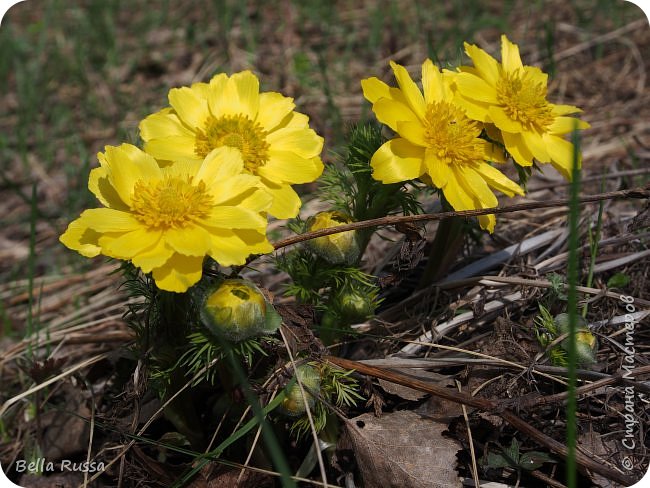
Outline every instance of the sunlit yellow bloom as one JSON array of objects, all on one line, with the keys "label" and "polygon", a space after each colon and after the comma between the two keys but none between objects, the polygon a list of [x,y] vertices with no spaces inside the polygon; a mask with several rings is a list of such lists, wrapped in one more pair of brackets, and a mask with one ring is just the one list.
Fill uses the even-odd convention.
[{"label": "sunlit yellow bloom", "polygon": [[212,149],[227,146],[238,149],[242,155],[244,172],[258,176],[273,199],[269,213],[279,218],[296,217],[301,203],[299,197],[290,185],[311,182],[318,178],[324,169],[320,156],[324,140],[308,127],[308,117],[293,110],[295,106],[292,99],[275,92],[259,92],[259,79],[248,70],[228,77],[225,73],[217,75],[208,83],[196,83],[189,87],[171,89],[168,98],[171,106],[147,117],[140,124],[140,131],[145,144],[145,151],[160,160],[180,161],[199,164]]},{"label": "sunlit yellow bloom", "polygon": [[[464,110],[454,103],[454,96],[451,86],[452,73],[442,74],[430,60],[426,60],[422,66],[422,92],[411,78],[403,66],[390,62],[400,88],[390,87],[375,77],[361,81],[365,97],[373,104],[372,108],[379,121],[389,126],[399,136],[383,144],[372,158],[373,177],[385,183],[394,183],[418,178],[441,189],[445,197],[455,210],[464,210],[494,207],[499,204],[492,190],[498,190],[509,196],[522,195],[524,190],[486,161],[502,161],[503,157],[491,143],[479,138],[482,128],[481,124],[468,118]],[[494,214],[479,217],[480,226],[492,232],[495,224]]]},{"label": "sunlit yellow bloom", "polygon": [[465,43],[465,51],[474,63],[474,67],[461,67],[455,79],[458,95],[457,101],[472,119],[495,125],[501,132],[501,136],[506,148],[519,165],[532,166],[533,158],[542,163],[551,163],[565,178],[570,178],[573,161],[573,144],[563,138],[565,134],[572,132],[574,128],[583,129],[590,127],[588,123],[567,115],[580,112],[579,108],[569,105],[556,105],[546,101],[548,76],[538,68],[522,64],[518,47],[502,35],[501,40],[501,64],[477,46]]},{"label": "sunlit yellow bloom", "polygon": [[258,177],[242,173],[243,162],[239,151],[229,148],[222,148],[212,151],[201,164],[174,163],[161,168],[154,158],[132,145],[124,144],[118,147],[106,146],[106,152],[98,155],[101,166],[91,171],[88,187],[105,207],[85,210],[79,218],[71,223],[60,239],[63,244],[85,256],[92,257],[101,254],[118,259],[129,260],[144,272],[151,273],[159,289],[183,293],[201,278],[204,256],[209,255],[223,266],[243,264],[250,254],[271,252],[272,248],[265,235],[267,222],[265,212],[271,204],[271,198],[261,186]]}]

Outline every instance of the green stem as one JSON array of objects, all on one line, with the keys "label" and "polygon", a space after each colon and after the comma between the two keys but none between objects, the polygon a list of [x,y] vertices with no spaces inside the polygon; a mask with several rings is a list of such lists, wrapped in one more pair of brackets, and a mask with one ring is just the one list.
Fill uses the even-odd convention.
[{"label": "green stem", "polygon": [[[453,217],[442,220],[439,225],[429,253],[427,264],[418,285],[418,289],[424,288],[430,285],[443,276],[450,269],[454,262],[457,255],[461,251],[465,235],[466,222],[464,218],[460,217]],[[444,210],[450,206],[441,195],[441,201]]]}]

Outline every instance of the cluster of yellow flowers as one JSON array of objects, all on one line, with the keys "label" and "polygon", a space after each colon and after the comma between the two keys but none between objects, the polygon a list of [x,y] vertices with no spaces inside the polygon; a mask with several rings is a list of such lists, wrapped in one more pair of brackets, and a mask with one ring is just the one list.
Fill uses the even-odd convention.
[{"label": "cluster of yellow flowers", "polygon": [[248,70],[229,77],[224,74],[217,75],[209,82],[170,90],[168,97],[171,106],[147,117],[140,124],[140,133],[145,142],[143,151],[133,145],[109,146],[98,156],[101,167],[91,170],[88,187],[105,207],[87,210],[71,223],[60,239],[68,247],[88,257],[102,255],[130,261],[146,273],[151,273],[158,287],[167,291],[184,292],[201,278],[204,258],[210,256],[223,266],[240,265],[252,254],[271,252],[273,248],[266,238],[267,215],[283,218],[296,217],[301,201],[290,185],[314,181],[322,174],[323,166],[320,157],[324,140],[308,127],[308,117],[295,111],[292,99],[273,92],[260,92],[258,78]]},{"label": "cluster of yellow flowers", "polygon": [[[538,68],[522,64],[518,47],[503,35],[501,39],[501,64],[477,46],[465,43],[465,50],[475,67],[461,66],[456,72],[439,70],[429,59],[422,66],[422,92],[401,65],[391,63],[399,88],[391,87],[374,77],[362,81],[363,94],[371,103],[378,120],[396,132],[397,136],[383,145],[372,158],[373,177],[385,183],[394,183],[418,178],[440,189],[455,211],[495,207],[498,203],[492,188],[510,196],[523,195],[523,189],[487,162],[503,163],[505,158],[500,146],[479,137],[484,129],[488,137],[503,146],[520,166],[532,166],[534,157],[539,163],[551,163],[565,178],[570,178],[573,158],[573,145],[561,137],[575,129],[583,129],[590,126],[585,122],[565,115],[581,112],[576,106],[554,105],[546,100],[548,76]],[[478,217],[482,228],[493,231],[495,224],[494,214]]]},{"label": "cluster of yellow flowers", "polygon": [[[130,261],[153,278],[160,289],[182,293],[201,279],[204,258],[208,255],[223,266],[242,265],[250,254],[268,253],[273,249],[266,237],[267,217],[295,218],[302,202],[290,185],[314,181],[321,175],[323,139],[309,128],[307,115],[296,112],[293,100],[275,92],[260,92],[258,78],[248,70],[234,75],[217,74],[210,82],[169,90],[169,107],[145,118],[139,125],[144,151],[130,144],[107,148],[98,155],[100,166],[90,172],[89,187],[105,208],[88,209],[70,224],[60,241],[87,257],[102,255]],[[568,179],[571,173],[574,146],[562,137],[576,128],[585,129],[589,124],[566,115],[581,111],[575,106],[550,104],[546,99],[547,76],[537,68],[523,65],[517,47],[502,35],[502,63],[474,45],[465,44],[466,52],[476,66],[441,72],[429,59],[422,65],[422,91],[410,77],[404,67],[391,63],[399,88],[391,87],[374,77],[361,81],[364,95],[371,103],[378,120],[397,133],[372,156],[373,177],[386,184],[418,179],[440,189],[455,210],[496,207],[495,189],[509,196],[524,195],[522,188],[489,163],[505,163],[504,147],[520,166],[531,166],[533,162],[550,163]],[[492,232],[496,223],[494,215],[478,217],[482,227]]]}]

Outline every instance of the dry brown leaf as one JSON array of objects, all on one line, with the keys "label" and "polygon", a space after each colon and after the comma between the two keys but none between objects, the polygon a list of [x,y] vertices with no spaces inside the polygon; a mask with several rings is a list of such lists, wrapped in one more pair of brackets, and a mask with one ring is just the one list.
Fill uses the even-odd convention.
[{"label": "dry brown leaf", "polygon": [[[428,395],[428,393],[412,388],[394,383],[383,379],[378,379],[379,384],[386,392],[400,397],[409,401],[416,401],[421,399]],[[453,384],[453,380],[446,376],[433,372],[419,370],[415,370],[410,368],[393,368],[398,372],[408,375],[420,380],[434,382],[439,386],[446,386],[449,384]]]},{"label": "dry brown leaf", "polygon": [[[588,451],[591,456],[595,455],[606,459],[610,457],[612,452],[617,452],[618,450],[615,441],[610,441],[606,444],[603,442],[601,434],[590,430],[580,435],[577,440],[578,446]],[[613,488],[617,485],[601,475],[595,473],[591,473],[591,478],[594,485],[600,488]]]},{"label": "dry brown leaf", "polygon": [[423,418],[411,411],[399,411],[383,415],[380,419],[371,414],[362,415],[346,422],[347,430],[350,437],[364,484],[369,487],[430,488],[441,488],[460,487],[461,485],[456,469],[456,453],[461,447],[457,441],[442,436],[442,432],[448,428],[446,424],[434,422]]}]

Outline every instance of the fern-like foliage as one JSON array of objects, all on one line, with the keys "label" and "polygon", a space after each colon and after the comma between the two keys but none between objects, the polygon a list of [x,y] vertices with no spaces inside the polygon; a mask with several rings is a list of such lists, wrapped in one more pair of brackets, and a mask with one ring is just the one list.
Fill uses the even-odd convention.
[{"label": "fern-like foliage", "polygon": [[[341,158],[341,163],[328,165],[321,179],[320,192],[321,198],[332,203],[333,208],[350,216],[356,221],[360,221],[378,218],[396,213],[407,215],[421,213],[421,208],[413,193],[408,192],[405,183],[385,184],[372,178],[371,157],[386,141],[377,125],[366,124],[352,127],[348,135],[347,154]],[[363,251],[375,229],[363,229],[359,231],[361,248]]]},{"label": "fern-like foliage", "polygon": [[283,254],[276,259],[277,267],[290,275],[292,282],[285,288],[285,295],[294,296],[302,302],[321,306],[327,296],[330,289],[340,289],[349,283],[356,282],[368,286],[373,286],[374,277],[353,266],[333,265],[305,249],[301,249]]},{"label": "fern-like foliage", "polygon": [[[327,407],[328,404],[334,404],[338,407],[346,406],[351,407],[355,406],[358,400],[363,400],[363,398],[358,392],[358,382],[352,377],[353,371],[348,371],[325,364],[318,364],[321,376],[321,385],[318,397],[311,411],[315,429],[317,433],[321,431],[325,428],[330,413]],[[299,439],[306,436],[310,433],[311,428],[308,416],[305,414],[293,422],[290,429],[291,433]]]}]

